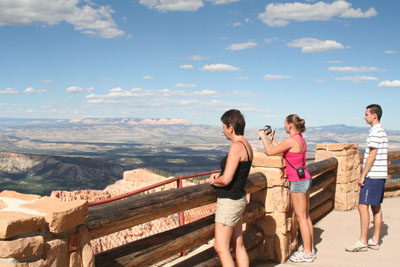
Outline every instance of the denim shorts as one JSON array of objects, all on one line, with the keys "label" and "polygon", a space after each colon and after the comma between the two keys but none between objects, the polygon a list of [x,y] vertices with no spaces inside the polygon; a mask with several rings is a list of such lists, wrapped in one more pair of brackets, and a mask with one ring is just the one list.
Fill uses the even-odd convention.
[{"label": "denim shorts", "polygon": [[364,186],[361,187],[360,191],[359,204],[363,204],[367,205],[378,206],[382,203],[384,195],[384,188],[386,180],[387,179],[371,179],[367,177],[366,178],[364,182]]},{"label": "denim shorts", "polygon": [[311,177],[310,179],[297,181],[295,182],[290,182],[290,192],[295,193],[307,193],[311,186],[312,181]]}]

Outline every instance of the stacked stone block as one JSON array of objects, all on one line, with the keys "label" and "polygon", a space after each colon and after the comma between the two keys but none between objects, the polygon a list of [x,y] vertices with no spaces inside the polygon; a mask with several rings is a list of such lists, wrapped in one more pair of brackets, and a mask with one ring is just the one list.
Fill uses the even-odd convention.
[{"label": "stacked stone block", "polygon": [[88,210],[87,201],[81,200],[77,200],[69,202],[62,202],[56,198],[22,194],[12,191],[2,191],[0,194],[0,266],[37,267],[41,266],[62,267],[85,267],[94,266],[94,255],[90,246],[90,239],[88,230],[84,223],[87,218]]},{"label": "stacked stone block", "polygon": [[297,244],[297,234],[298,226],[291,208],[289,185],[285,172],[285,164],[282,156],[268,156],[264,153],[260,152],[255,152],[251,173],[260,172],[264,174],[267,178],[267,188],[251,195],[252,201],[259,201],[265,204],[265,217],[258,220],[256,224],[264,231],[264,242],[259,248],[259,259],[264,260],[272,260],[276,262],[285,262],[296,248]]},{"label": "stacked stone block", "polygon": [[350,143],[340,143],[332,144],[325,143],[321,144],[318,144],[316,148],[315,161],[320,161],[334,156],[338,161],[337,176],[335,196],[335,209],[344,211],[352,209],[358,205],[358,195],[359,191],[358,180],[361,174],[361,166],[358,148],[358,144]]}]

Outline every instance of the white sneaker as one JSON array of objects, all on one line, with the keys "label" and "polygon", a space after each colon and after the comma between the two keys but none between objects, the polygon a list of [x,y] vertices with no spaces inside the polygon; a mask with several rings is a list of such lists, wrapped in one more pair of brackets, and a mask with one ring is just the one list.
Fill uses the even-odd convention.
[{"label": "white sneaker", "polygon": [[376,243],[371,239],[369,239],[367,244],[368,248],[376,250],[379,250],[380,245]]},{"label": "white sneaker", "polygon": [[[297,250],[296,253],[295,251],[293,255],[296,257],[299,253],[304,253],[304,250],[302,249]],[[315,250],[312,250],[311,254],[314,260],[316,259],[316,254]]]},{"label": "white sneaker", "polygon": [[290,258],[290,261],[299,263],[302,262],[313,262],[314,260],[314,258],[311,253],[309,254],[308,255],[301,251],[297,253],[295,254],[297,255],[293,254]]},{"label": "white sneaker", "polygon": [[356,252],[367,251],[368,249],[367,250],[367,245],[362,243],[362,242],[358,240],[354,245],[350,246],[345,248],[346,251],[351,252]]}]

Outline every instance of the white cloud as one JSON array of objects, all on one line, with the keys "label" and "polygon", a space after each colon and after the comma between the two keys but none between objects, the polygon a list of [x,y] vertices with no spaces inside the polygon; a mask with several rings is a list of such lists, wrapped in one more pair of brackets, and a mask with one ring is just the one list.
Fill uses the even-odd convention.
[{"label": "white cloud", "polygon": [[234,22],[233,24],[232,22],[232,27],[237,27],[242,26],[242,23],[240,22]]},{"label": "white cloud", "polygon": [[[108,90],[110,91],[106,94],[102,95],[91,94],[86,96],[86,98],[91,99],[97,99],[102,98],[100,99],[117,98],[141,97],[152,96],[156,95],[156,91],[144,90],[140,89],[142,88],[133,88],[129,90],[125,90],[119,87],[118,87]],[[103,102],[106,100],[102,101]]]},{"label": "white cloud", "polygon": [[200,70],[212,72],[226,72],[224,71],[233,72],[240,71],[240,68],[229,65],[223,64],[212,64],[210,65],[204,65],[204,66],[200,68]]},{"label": "white cloud", "polygon": [[24,93],[31,94],[41,94],[47,92],[47,91],[48,90],[44,89],[37,90],[32,87],[28,87],[30,88],[26,88],[24,92]]},{"label": "white cloud", "polygon": [[264,39],[264,41],[267,45],[268,44],[274,41],[278,41],[279,39],[276,37],[272,37],[274,38]]},{"label": "white cloud", "polygon": [[90,35],[99,36],[103,38],[113,38],[119,36],[124,35],[124,31],[120,30],[112,18],[114,11],[110,6],[101,6],[95,7],[92,1],[85,1],[89,4],[81,5],[79,0],[59,0],[55,1],[41,0],[14,0],[12,1],[0,1],[0,27],[6,25],[16,25],[21,26],[34,24],[36,22],[43,23],[49,25],[56,25],[64,21],[73,25],[75,30]]},{"label": "white cloud", "polygon": [[223,4],[227,4],[237,2],[240,0],[207,0],[211,2],[215,5]]},{"label": "white cloud", "polygon": [[394,54],[397,52],[393,50],[387,50],[383,52],[386,54]]},{"label": "white cloud", "polygon": [[189,64],[183,64],[185,65],[180,65],[180,68],[183,69],[193,69],[193,65]]},{"label": "white cloud", "polygon": [[229,94],[232,95],[242,97],[251,97],[258,96],[260,95],[250,92],[240,91],[234,90],[236,91],[233,91]]},{"label": "white cloud", "polygon": [[268,74],[266,75],[265,75],[263,79],[266,80],[274,80],[285,79],[289,79],[293,78],[292,76],[280,75],[276,75]]},{"label": "white cloud", "polygon": [[17,94],[20,92],[14,88],[7,88],[3,90],[0,90],[0,94],[4,94],[11,95]]},{"label": "white cloud", "polygon": [[249,77],[245,76],[240,76],[235,78],[238,80],[246,80],[251,79]]},{"label": "white cloud", "polygon": [[150,9],[155,9],[159,11],[165,12],[172,11],[196,11],[200,8],[204,6],[204,4],[202,0],[139,0],[139,3],[145,6]]},{"label": "white cloud", "polygon": [[45,83],[51,83],[55,81],[51,80],[40,80],[40,82]]},{"label": "white cloud", "polygon": [[216,91],[212,90],[204,90],[200,91],[194,92],[195,95],[204,96],[216,95],[217,93]]},{"label": "white cloud", "polygon": [[328,68],[329,71],[344,72],[372,72],[385,71],[387,70],[376,68],[378,67],[368,67],[364,66],[358,67],[350,67],[348,66],[342,67],[333,66]]},{"label": "white cloud", "polygon": [[378,87],[387,88],[400,88],[400,80],[394,80],[392,81],[387,80],[380,82],[378,85]]},{"label": "white cloud", "polygon": [[331,61],[326,61],[326,63],[331,64],[337,64],[343,62],[339,60],[329,60]]},{"label": "white cloud", "polygon": [[287,44],[288,46],[293,47],[301,47],[302,52],[305,53],[320,52],[337,49],[344,49],[343,45],[340,43],[333,40],[321,40],[313,38],[300,38],[302,39],[297,39]]},{"label": "white cloud", "polygon": [[202,55],[194,55],[192,56],[188,56],[187,58],[191,60],[198,61],[200,61],[205,60],[210,58],[211,57],[206,57]]},{"label": "white cloud", "polygon": [[100,103],[104,103],[104,99],[103,98],[99,98],[97,99],[92,99],[88,100],[88,103],[96,104]]},{"label": "white cloud", "polygon": [[352,18],[368,18],[377,15],[377,13],[375,9],[371,7],[365,13],[360,9],[354,9],[350,6],[353,4],[341,0],[330,3],[326,3],[322,1],[312,4],[296,2],[292,3],[271,3],[267,5],[264,13],[259,13],[258,18],[270,26],[286,26],[292,21],[327,21],[335,17]]},{"label": "white cloud", "polygon": [[375,77],[369,76],[362,76],[356,75],[358,76],[353,76],[339,77],[335,78],[335,80],[344,81],[349,81],[355,83],[365,82],[370,81],[375,81],[379,80]]},{"label": "white cloud", "polygon": [[144,76],[143,79],[148,80],[150,80],[155,79],[151,76]]},{"label": "white cloud", "polygon": [[83,88],[76,86],[70,86],[72,87],[68,87],[66,90],[67,93],[78,93],[91,92],[95,89],[93,87],[87,88]]},{"label": "white cloud", "polygon": [[241,43],[233,44],[226,48],[228,50],[234,51],[239,50],[249,49],[250,48],[258,46],[256,42],[244,42],[246,43]]},{"label": "white cloud", "polygon": [[369,8],[366,12],[364,12],[359,8],[355,9],[351,8],[349,9],[348,9],[341,14],[340,17],[347,18],[367,18],[372,17],[377,15],[377,11],[373,8]]},{"label": "white cloud", "polygon": [[322,79],[321,79],[314,78],[313,81],[317,83],[322,83],[326,81]]},{"label": "white cloud", "polygon": [[185,84],[179,83],[174,86],[176,88],[194,88],[197,86],[194,84]]}]

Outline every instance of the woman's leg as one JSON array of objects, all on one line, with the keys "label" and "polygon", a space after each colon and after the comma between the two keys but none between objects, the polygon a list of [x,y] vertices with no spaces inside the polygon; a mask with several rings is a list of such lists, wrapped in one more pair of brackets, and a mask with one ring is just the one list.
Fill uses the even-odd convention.
[{"label": "woman's leg", "polygon": [[312,236],[308,220],[309,220],[308,211],[308,204],[307,206],[308,195],[305,193],[297,193],[291,192],[291,196],[292,202],[294,209],[295,214],[298,221],[301,235],[303,243],[303,247],[304,251],[306,254],[310,254],[312,250],[311,244],[312,242]]},{"label": "woman's leg", "polygon": [[311,219],[309,215],[309,195],[307,192],[307,209],[308,225],[310,230],[311,236],[311,250],[314,250],[315,246],[314,241],[314,234],[313,225]]},{"label": "woman's leg", "polygon": [[242,221],[241,219],[240,219],[236,224],[233,230],[231,241],[231,244],[235,252],[236,258],[236,262],[238,267],[248,267],[249,265],[249,260],[248,255],[243,243]]},{"label": "woman's leg", "polygon": [[228,226],[217,222],[215,222],[215,234],[214,247],[220,259],[221,263],[223,267],[235,267],[234,262],[230,252],[229,246],[233,230],[233,227]]}]

